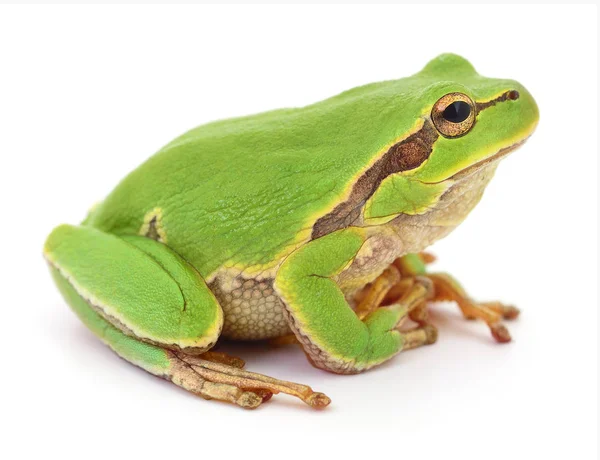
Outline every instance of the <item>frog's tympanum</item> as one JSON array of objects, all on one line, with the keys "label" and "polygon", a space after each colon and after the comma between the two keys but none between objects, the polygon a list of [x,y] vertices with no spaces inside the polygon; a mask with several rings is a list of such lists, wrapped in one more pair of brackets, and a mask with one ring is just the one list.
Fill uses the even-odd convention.
[{"label": "frog's tympanum", "polygon": [[77,226],[63,224],[52,231],[43,250],[58,288],[81,320],[122,358],[201,397],[231,402],[246,408],[255,408],[278,392],[294,395],[316,409],[328,405],[331,399],[309,387],[246,371],[242,360],[213,349],[219,340],[268,340],[276,344],[298,343],[314,367],[340,374],[360,373],[392,358],[401,351],[433,343],[438,335],[426,311],[429,302],[454,300],[466,317],[485,321],[498,342],[511,340],[502,320],[517,317],[518,309],[495,302],[479,303],[472,300],[451,276],[426,270],[433,257],[422,251],[460,224],[481,198],[500,161],[529,138],[538,121],[538,109],[530,93],[516,81],[481,77],[466,59],[446,53],[429,62],[421,72],[407,78],[365,85],[303,108],[284,109],[205,124],[172,141],[130,174]]}]

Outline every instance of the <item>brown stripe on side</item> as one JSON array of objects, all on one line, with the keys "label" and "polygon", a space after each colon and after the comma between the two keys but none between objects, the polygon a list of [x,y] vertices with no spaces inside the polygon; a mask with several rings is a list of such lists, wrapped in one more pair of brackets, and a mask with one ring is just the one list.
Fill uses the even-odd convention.
[{"label": "brown stripe on side", "polygon": [[514,90],[510,90],[505,92],[501,95],[494,99],[483,103],[477,102],[476,105],[477,113],[478,113],[485,109],[495,105],[500,102],[503,102],[509,100],[517,100],[520,96],[518,91]]},{"label": "brown stripe on side", "polygon": [[335,207],[331,212],[317,220],[313,227],[311,238],[315,239],[340,229],[350,226],[359,216],[362,208],[366,202],[375,192],[383,180],[390,175],[396,173],[413,169],[422,164],[431,154],[433,146],[439,135],[430,120],[425,120],[422,128],[402,141],[395,144],[356,181],[347,200]]}]

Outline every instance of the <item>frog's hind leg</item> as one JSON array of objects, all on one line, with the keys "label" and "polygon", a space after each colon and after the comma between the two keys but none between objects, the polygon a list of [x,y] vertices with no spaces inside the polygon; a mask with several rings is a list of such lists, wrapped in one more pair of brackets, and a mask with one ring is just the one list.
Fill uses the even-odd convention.
[{"label": "frog's hind leg", "polygon": [[205,352],[213,346],[219,337],[223,322],[223,313],[217,301],[198,272],[188,263],[162,243],[140,236],[115,236],[90,227],[62,225],[56,228],[47,239],[44,249],[44,255],[51,267],[66,280],[94,311],[122,332],[141,341],[171,350],[197,354]]},{"label": "frog's hind leg", "polygon": [[153,240],[137,236],[120,237],[87,227],[64,226],[56,228],[49,237],[44,248],[44,254],[50,265],[52,274],[63,296],[84,323],[122,358],[189,391],[205,398],[227,401],[246,408],[256,408],[275,393],[282,392],[297,396],[315,408],[329,404],[329,399],[305,386],[281,381],[242,370],[243,361],[218,352],[208,351],[218,339],[223,324],[223,316],[220,306],[198,272],[190,265],[166,246]]},{"label": "frog's hind leg", "polygon": [[170,350],[141,341],[124,333],[103,318],[100,314],[93,310],[72,286],[55,268],[51,268],[55,281],[61,292],[71,307],[86,326],[91,330],[106,344],[122,358],[152,374],[171,381],[189,391],[206,399],[216,399],[236,404],[245,408],[256,408],[264,401],[264,396],[256,392],[242,390],[233,386],[213,383],[197,374]]}]

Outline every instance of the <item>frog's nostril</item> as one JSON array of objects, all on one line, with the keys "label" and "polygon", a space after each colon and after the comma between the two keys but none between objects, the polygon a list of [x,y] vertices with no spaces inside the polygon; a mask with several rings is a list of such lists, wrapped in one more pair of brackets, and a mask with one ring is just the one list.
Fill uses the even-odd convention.
[{"label": "frog's nostril", "polygon": [[516,90],[512,90],[508,92],[507,97],[510,100],[517,100],[520,96],[519,92]]}]

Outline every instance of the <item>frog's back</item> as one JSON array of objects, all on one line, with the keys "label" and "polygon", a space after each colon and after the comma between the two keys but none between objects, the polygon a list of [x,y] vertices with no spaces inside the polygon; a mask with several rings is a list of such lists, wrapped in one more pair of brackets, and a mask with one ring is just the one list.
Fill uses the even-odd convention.
[{"label": "frog's back", "polygon": [[299,109],[283,109],[251,116],[215,122],[194,129],[171,142],[123,180],[90,217],[89,224],[116,233],[154,232],[197,267],[201,274],[208,276],[222,266],[267,267],[310,237],[312,224],[335,206],[357,177],[392,139],[409,131],[416,118],[397,114],[398,99],[405,98],[408,112],[413,110],[410,97],[410,79],[374,84],[348,91],[328,100]]}]

